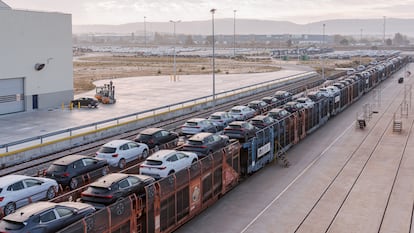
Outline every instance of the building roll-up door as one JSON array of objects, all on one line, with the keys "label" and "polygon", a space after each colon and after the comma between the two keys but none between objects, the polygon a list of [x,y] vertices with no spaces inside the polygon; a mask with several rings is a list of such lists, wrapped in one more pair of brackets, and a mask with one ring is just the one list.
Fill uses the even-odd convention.
[{"label": "building roll-up door", "polygon": [[0,115],[5,114],[11,113],[20,112],[25,110],[24,91],[24,78],[14,78],[12,79],[0,79]]}]

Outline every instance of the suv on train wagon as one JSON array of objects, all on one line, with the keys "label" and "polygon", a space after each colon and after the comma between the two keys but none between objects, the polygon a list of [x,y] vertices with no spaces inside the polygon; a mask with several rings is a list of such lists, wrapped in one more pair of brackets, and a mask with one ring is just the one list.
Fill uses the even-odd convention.
[{"label": "suv on train wagon", "polygon": [[290,101],[292,101],[292,98],[293,94],[287,91],[276,91],[274,95],[274,97],[278,99],[281,103],[282,104],[284,104]]},{"label": "suv on train wagon", "polygon": [[39,202],[33,203],[19,209],[16,212],[5,217],[0,222],[0,232],[15,233],[25,233],[29,232],[44,233],[54,233],[91,214],[96,211],[94,207],[88,204],[77,202],[63,202],[57,203],[41,201]]},{"label": "suv on train wagon", "polygon": [[229,137],[228,137],[224,135],[220,135],[209,133],[198,133],[189,138],[187,142],[183,145],[183,150],[185,151],[189,151],[197,153],[198,156],[204,156],[212,153],[224,147],[229,144]]},{"label": "suv on train wagon", "polygon": [[147,144],[150,149],[154,148],[158,148],[162,145],[172,142],[178,139],[178,134],[172,131],[170,131],[160,128],[150,128],[142,130],[135,138],[133,141]]},{"label": "suv on train wagon", "polygon": [[161,150],[156,152],[147,158],[140,166],[140,174],[147,175],[151,176],[157,179],[163,178],[169,175],[179,171],[187,168],[191,166],[191,164],[197,162],[198,158],[197,154],[193,152],[188,152],[173,150]]},{"label": "suv on train wagon", "polygon": [[55,180],[64,187],[69,186],[72,190],[78,188],[78,181],[77,177],[102,168],[102,174],[106,175],[107,168],[108,164],[106,160],[94,157],[87,156],[81,155],[70,155],[54,161],[44,173],[47,178],[51,178]]},{"label": "suv on train wagon", "polygon": [[154,182],[155,180],[153,177],[142,175],[119,173],[112,173],[105,176],[90,184],[86,190],[81,193],[81,201],[93,205],[96,209],[101,209],[115,202],[132,194],[136,194],[137,196],[141,196],[145,195],[145,191],[144,187]]}]

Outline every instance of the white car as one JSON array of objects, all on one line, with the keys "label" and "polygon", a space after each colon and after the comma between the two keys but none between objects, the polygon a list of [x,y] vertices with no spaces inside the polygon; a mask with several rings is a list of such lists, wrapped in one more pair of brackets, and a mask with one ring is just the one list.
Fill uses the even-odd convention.
[{"label": "white car", "polygon": [[335,92],[332,89],[324,87],[325,88],[320,88],[319,91],[323,96],[328,97],[333,97],[335,96]]},{"label": "white car", "polygon": [[314,106],[314,100],[313,102],[310,98],[306,97],[300,97],[302,98],[298,98],[296,101],[302,104],[304,107],[305,108],[307,109],[315,107]]},{"label": "white car", "polygon": [[125,168],[126,163],[142,158],[146,158],[148,156],[149,150],[148,146],[144,143],[140,143],[129,140],[114,140],[103,145],[96,153],[96,157],[101,158],[106,160],[110,166],[117,167],[121,169]]},{"label": "white car", "polygon": [[218,127],[214,123],[207,119],[201,118],[193,118],[191,119],[186,121],[181,127],[181,133],[185,135],[193,135],[197,133],[204,132],[216,133],[218,131]]},{"label": "white car", "polygon": [[147,158],[140,166],[140,174],[147,175],[151,176],[157,179],[162,178],[179,171],[189,167],[198,160],[197,154],[192,152],[179,151],[175,150],[161,150],[156,152]]},{"label": "white car", "polygon": [[219,126],[223,128],[227,126],[229,126],[227,125],[235,120],[228,112],[216,112],[212,114],[211,114],[208,119],[211,121],[216,123],[220,125]]},{"label": "white car", "polygon": [[8,215],[12,213],[17,209],[30,203],[42,200],[48,200],[53,199],[58,191],[58,184],[55,180],[47,178],[25,176],[23,175],[9,175],[0,177],[0,214],[2,211],[3,215]]},{"label": "white car", "polygon": [[229,112],[232,117],[236,120],[240,121],[244,121],[253,117],[256,115],[256,111],[253,109],[249,107],[245,106],[234,106]]}]

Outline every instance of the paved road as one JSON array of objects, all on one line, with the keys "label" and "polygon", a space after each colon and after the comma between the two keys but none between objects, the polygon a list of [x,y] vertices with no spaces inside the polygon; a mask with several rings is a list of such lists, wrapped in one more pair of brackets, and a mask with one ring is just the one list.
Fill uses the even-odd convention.
[{"label": "paved road", "polygon": [[[411,110],[408,118],[403,120],[404,131],[400,134],[393,133],[391,127],[394,112],[401,112],[398,109],[403,97],[404,85],[398,84],[395,77],[381,84],[381,105],[374,108],[379,112],[373,116],[365,130],[355,128],[355,117],[365,103],[374,103],[373,93],[366,95],[359,101],[342,113],[331,120],[322,128],[310,135],[287,152],[291,167],[283,168],[275,164],[271,164],[247,179],[207,210],[176,231],[177,233],[196,232],[202,233],[267,232],[271,233],[304,232],[409,232],[411,226],[414,196],[414,177],[412,152],[414,147],[414,139],[410,132],[414,121],[414,116]],[[414,82],[414,80],[406,80],[405,84]],[[393,76],[399,78],[400,73]],[[409,69],[413,70],[414,64]]]},{"label": "paved road", "polygon": [[[212,93],[212,75],[187,75],[179,77],[179,81],[171,82],[169,76],[153,76],[124,78],[113,80],[116,90],[117,103],[113,105],[100,105],[98,109],[76,109],[72,110],[59,108],[53,109],[28,112],[0,116],[0,144],[11,142],[59,130],[87,124],[95,122],[138,112],[187,100],[209,95]],[[277,79],[305,72],[302,66],[296,70],[283,70],[278,72],[250,74],[216,74],[216,93],[254,84]],[[81,95],[94,97],[95,91],[85,93]],[[109,81],[102,80],[95,83],[98,87]]]}]

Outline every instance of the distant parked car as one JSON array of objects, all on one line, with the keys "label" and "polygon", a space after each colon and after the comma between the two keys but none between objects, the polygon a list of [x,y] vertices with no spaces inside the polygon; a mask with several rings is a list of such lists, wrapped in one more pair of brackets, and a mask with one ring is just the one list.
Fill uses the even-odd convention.
[{"label": "distant parked car", "polygon": [[258,128],[252,125],[251,123],[243,121],[235,121],[231,123],[226,127],[223,132],[224,134],[225,135],[232,139],[241,139],[246,141],[252,137],[254,137],[256,132],[257,132]]},{"label": "distant parked car", "polygon": [[78,186],[78,181],[77,177],[102,168],[102,174],[106,176],[107,169],[104,168],[109,165],[105,159],[81,155],[70,155],[54,161],[45,172],[44,174],[47,178],[51,178],[55,180],[64,187],[68,186],[72,189],[76,189]]},{"label": "distant parked car", "polygon": [[254,126],[260,129],[262,129],[274,124],[276,122],[273,118],[269,116],[259,115],[260,116],[256,116],[250,120],[250,123]]},{"label": "distant parked car", "polygon": [[305,107],[303,108],[306,108],[307,109],[315,107],[314,106],[314,100],[313,102],[310,98],[306,97],[301,97],[295,100],[300,103]]},{"label": "distant parked car", "polygon": [[287,117],[288,116],[292,114],[290,113],[286,110],[282,108],[275,108],[271,110],[267,113],[267,116],[269,116],[276,120],[280,120]]},{"label": "distant parked car", "polygon": [[166,177],[169,175],[184,169],[191,166],[191,164],[197,162],[198,158],[197,154],[193,152],[189,152],[173,150],[161,150],[156,152],[147,158],[140,166],[140,174],[147,175],[151,176],[157,179]]},{"label": "distant parked car", "polygon": [[248,103],[247,106],[255,110],[256,111],[256,115],[259,115],[264,113],[268,111],[268,104],[265,102],[260,100],[256,100]]},{"label": "distant parked car", "polygon": [[121,169],[125,168],[127,163],[136,160],[147,157],[149,153],[149,149],[147,145],[143,143],[138,143],[133,141],[127,140],[114,140],[107,143],[102,146],[96,153],[96,157],[101,158],[106,160],[110,166],[114,167],[118,167]]},{"label": "distant parked car", "polygon": [[53,199],[58,191],[58,185],[56,181],[52,179],[46,178],[25,176],[23,175],[7,175],[0,178],[0,213],[3,213],[3,215],[8,215],[12,213],[17,209],[30,203],[31,202],[35,202],[41,200],[48,200]]},{"label": "distant parked car", "polygon": [[229,144],[229,137],[224,135],[218,135],[210,133],[198,133],[189,138],[187,142],[183,145],[183,150],[185,151],[189,151],[197,153],[198,156],[204,156],[212,153],[224,147]]},{"label": "distant parked car", "polygon": [[284,104],[290,101],[292,101],[292,98],[293,94],[287,91],[276,91],[274,95],[274,97],[278,99],[281,103],[282,104]]},{"label": "distant parked car", "polygon": [[229,111],[230,115],[232,115],[235,120],[246,120],[251,118],[256,115],[256,111],[253,109],[249,107],[245,106],[235,106]]},{"label": "distant parked car", "polygon": [[15,233],[54,233],[70,225],[95,212],[95,208],[88,204],[76,202],[59,202],[61,203],[45,202],[44,201],[30,204],[17,210],[16,212],[5,217],[0,222],[0,232]]},{"label": "distant parked car", "polygon": [[103,208],[108,205],[112,204],[121,199],[127,197],[132,194],[136,194],[138,196],[142,196],[146,193],[144,187],[154,182],[156,180],[152,177],[144,175],[140,175],[120,173],[112,173],[105,176],[90,184],[86,190],[81,193],[81,201],[92,205],[96,208],[99,209]]},{"label": "distant parked car", "polygon": [[210,132],[215,133],[218,131],[217,126],[210,121],[206,119],[202,118],[193,118],[191,119],[186,121],[181,127],[181,133],[185,135],[193,135],[200,132]]},{"label": "distant parked car", "polygon": [[94,108],[98,107],[99,103],[96,99],[91,98],[87,97],[83,97],[71,101],[71,102],[73,105],[73,107],[76,107],[80,105],[80,107],[83,107]]},{"label": "distant parked car", "polygon": [[300,103],[295,101],[291,101],[287,103],[282,107],[286,110],[291,113],[293,113],[300,110],[301,109],[305,107]]},{"label": "distant parked car", "polygon": [[235,120],[228,112],[216,112],[212,114],[207,118],[211,121],[214,122],[215,122],[221,126],[222,128],[226,127],[229,123]]},{"label": "distant parked car", "polygon": [[134,140],[135,142],[144,143],[151,149],[154,148],[158,148],[162,145],[173,141],[178,139],[178,134],[172,131],[170,131],[160,128],[149,128],[143,130],[136,136]]}]

